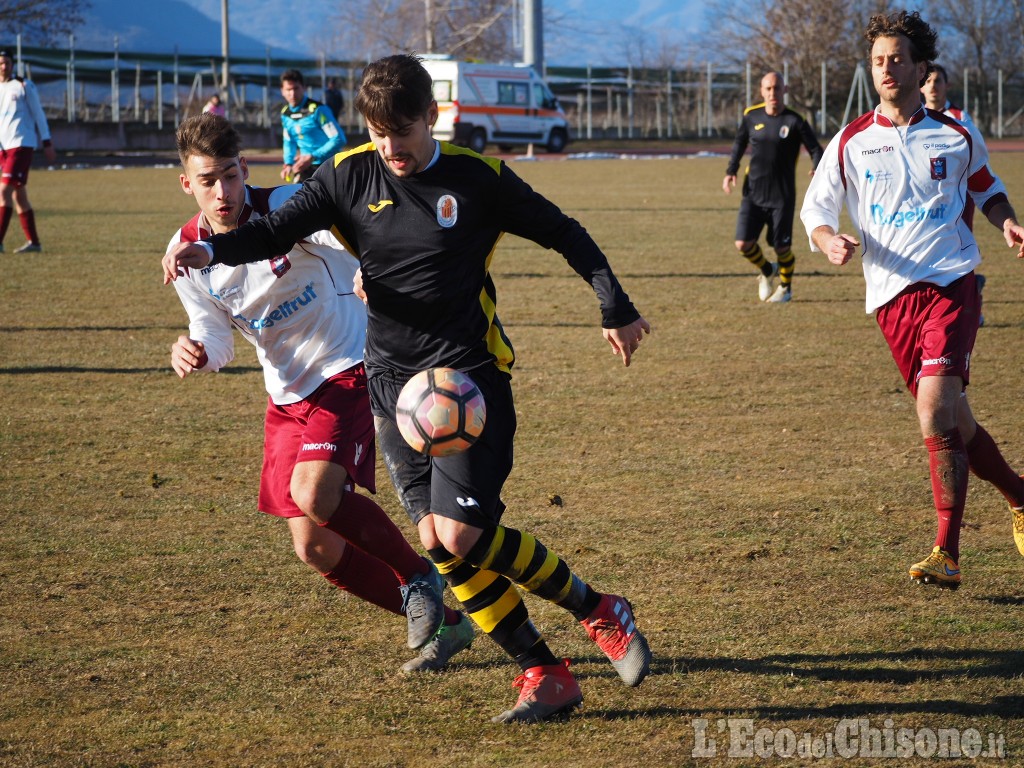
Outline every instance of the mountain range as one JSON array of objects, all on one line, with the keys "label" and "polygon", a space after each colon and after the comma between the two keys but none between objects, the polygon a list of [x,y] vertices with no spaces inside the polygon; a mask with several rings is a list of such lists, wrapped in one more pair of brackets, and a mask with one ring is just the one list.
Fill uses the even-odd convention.
[{"label": "mountain range", "polygon": [[[545,60],[552,65],[593,65],[622,64],[627,58],[627,49],[650,48],[662,45],[693,45],[703,17],[703,0],[635,0],[626,6],[618,0],[549,0],[544,8]],[[111,50],[116,42],[121,51],[216,54],[221,51],[221,0],[167,0],[129,3],[124,0],[91,0],[84,26],[75,34],[75,46],[87,50]],[[281,0],[229,0],[230,51],[233,56],[262,57],[268,53],[277,58],[313,58],[326,48],[322,41],[337,17],[339,0],[303,0],[300,14],[289,10]],[[330,52],[338,58],[358,58],[358,52]]]}]

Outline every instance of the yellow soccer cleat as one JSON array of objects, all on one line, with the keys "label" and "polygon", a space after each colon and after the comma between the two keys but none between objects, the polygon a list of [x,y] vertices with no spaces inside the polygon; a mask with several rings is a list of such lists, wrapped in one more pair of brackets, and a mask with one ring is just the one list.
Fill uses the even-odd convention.
[{"label": "yellow soccer cleat", "polygon": [[958,589],[961,583],[961,577],[958,565],[947,552],[936,545],[929,556],[922,561],[911,566],[909,572],[911,580],[920,584],[933,584],[943,588],[954,590]]},{"label": "yellow soccer cleat", "polygon": [[1017,509],[1010,506],[1010,511],[1012,515],[1013,527],[1013,535],[1015,543],[1020,554],[1024,557],[1024,509]]}]

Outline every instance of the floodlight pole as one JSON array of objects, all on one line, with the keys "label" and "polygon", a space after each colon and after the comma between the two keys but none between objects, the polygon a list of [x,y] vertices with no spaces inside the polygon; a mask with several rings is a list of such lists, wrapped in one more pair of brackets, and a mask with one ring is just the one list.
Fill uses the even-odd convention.
[{"label": "floodlight pole", "polygon": [[526,65],[531,66],[539,75],[544,76],[543,12],[543,0],[525,0],[523,5],[524,13],[524,33],[523,60]]},{"label": "floodlight pole", "polygon": [[224,93],[223,94],[225,111],[230,112],[229,63],[229,0],[221,0],[222,29],[221,34],[222,54],[223,60],[221,81]]}]

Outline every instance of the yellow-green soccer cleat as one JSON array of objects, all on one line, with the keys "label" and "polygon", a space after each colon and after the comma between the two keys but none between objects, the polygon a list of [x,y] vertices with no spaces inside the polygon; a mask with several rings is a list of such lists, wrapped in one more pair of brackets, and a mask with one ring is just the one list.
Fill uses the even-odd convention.
[{"label": "yellow-green soccer cleat", "polygon": [[956,561],[952,559],[948,553],[936,545],[929,556],[922,561],[911,566],[909,572],[911,580],[920,584],[933,584],[943,588],[954,590],[958,589],[961,583],[960,570]]},{"label": "yellow-green soccer cleat", "polygon": [[1012,515],[1013,525],[1013,535],[1015,543],[1020,554],[1024,557],[1024,509],[1016,509],[1010,506],[1010,511]]},{"label": "yellow-green soccer cleat", "polygon": [[445,668],[453,656],[470,647],[475,635],[473,627],[470,621],[464,614],[460,613],[458,623],[454,625],[442,625],[434,636],[420,651],[420,655],[405,663],[401,668],[403,673],[410,674],[422,672],[436,672]]}]

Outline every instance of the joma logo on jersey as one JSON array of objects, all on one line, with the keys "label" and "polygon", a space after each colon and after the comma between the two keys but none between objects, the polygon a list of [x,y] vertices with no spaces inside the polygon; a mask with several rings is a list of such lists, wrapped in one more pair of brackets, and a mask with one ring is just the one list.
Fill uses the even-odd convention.
[{"label": "joma logo on jersey", "polygon": [[458,215],[458,205],[456,199],[451,195],[446,194],[439,198],[436,205],[436,210],[437,220],[440,226],[444,228],[450,228],[455,225]]},{"label": "joma logo on jersey", "polygon": [[882,206],[877,204],[871,206],[871,214],[872,222],[876,225],[886,226],[890,225],[899,228],[907,224],[931,220],[941,220],[945,218],[946,208],[945,204],[929,209],[921,207],[906,211],[897,211],[887,216]]}]

